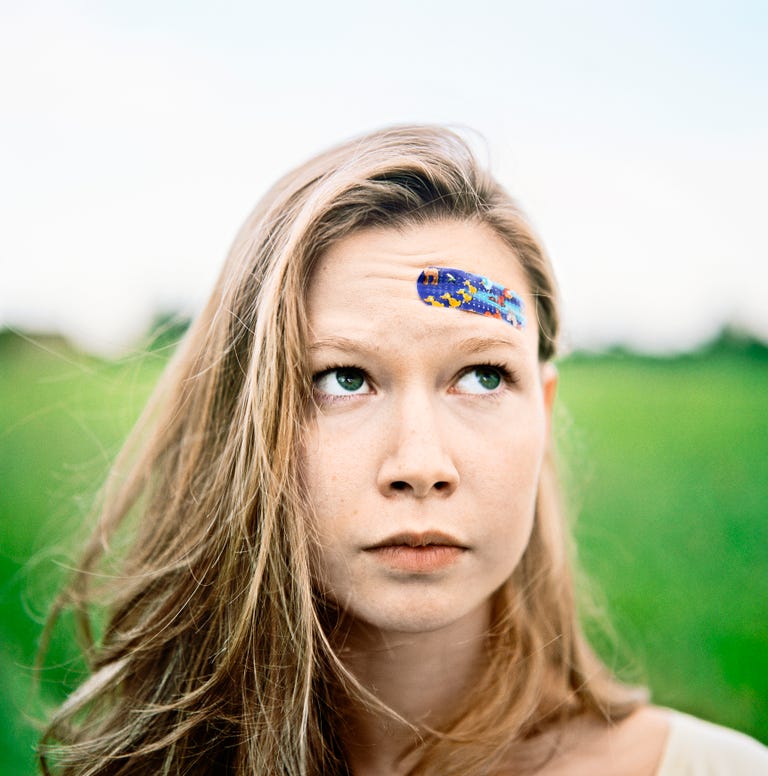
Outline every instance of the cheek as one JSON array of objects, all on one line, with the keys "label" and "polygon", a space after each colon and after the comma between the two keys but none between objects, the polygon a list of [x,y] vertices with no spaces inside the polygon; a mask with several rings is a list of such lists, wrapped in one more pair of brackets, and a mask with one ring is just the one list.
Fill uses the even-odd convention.
[{"label": "cheek", "polygon": [[473,476],[487,479],[489,487],[499,491],[527,491],[536,487],[547,443],[547,426],[543,407],[537,401],[521,401],[520,405],[498,422],[493,429],[478,428],[473,436],[471,450],[465,448],[462,454],[465,465],[472,466]]},{"label": "cheek", "polygon": [[339,486],[339,474],[335,466],[336,456],[335,451],[323,443],[316,429],[312,429],[307,435],[302,457],[302,474],[308,506],[307,519],[311,524],[313,541],[312,564],[314,579],[323,593],[327,594],[330,579],[333,575],[331,570],[338,562],[333,550],[338,544],[337,540],[340,528],[337,524],[336,515],[343,514],[340,508],[339,499],[344,499],[344,488]]},{"label": "cheek", "polygon": [[517,549],[526,545],[532,526],[542,466],[547,444],[546,422],[543,414],[534,405],[524,417],[528,419],[524,422],[510,423],[503,427],[511,430],[495,437],[488,435],[477,441],[471,452],[464,460],[472,465],[471,475],[467,479],[472,481],[472,496],[481,507],[477,514],[480,519],[490,520],[489,528],[499,536],[500,544]]},{"label": "cheek", "polygon": [[305,488],[315,529],[322,543],[332,544],[336,535],[345,528],[341,523],[346,518],[354,519],[356,512],[355,493],[364,477],[360,451],[355,454],[355,448],[344,435],[324,433],[322,428],[317,426],[308,434],[302,458]]}]

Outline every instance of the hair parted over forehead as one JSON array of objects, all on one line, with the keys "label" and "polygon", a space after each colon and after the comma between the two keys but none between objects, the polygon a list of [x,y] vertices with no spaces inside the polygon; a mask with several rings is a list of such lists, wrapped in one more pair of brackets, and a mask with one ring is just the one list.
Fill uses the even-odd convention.
[{"label": "hair parted over forehead", "polygon": [[[105,485],[97,526],[75,574],[54,607],[48,630],[65,607],[75,609],[92,674],[51,720],[40,750],[45,770],[71,774],[144,773],[347,774],[342,743],[345,707],[357,702],[386,711],[344,668],[330,641],[328,609],[312,582],[310,508],[301,487],[300,453],[311,393],[307,353],[306,293],[316,263],[333,243],[363,227],[397,227],[455,218],[487,224],[512,249],[527,277],[536,306],[529,319],[538,323],[540,361],[553,358],[558,330],[556,288],[549,261],[517,205],[477,161],[460,136],[440,127],[406,125],[358,137],[312,159],[274,184],[241,228],[208,303],[186,335]],[[555,722],[588,710],[618,720],[635,708],[641,696],[615,681],[590,651],[577,622],[555,475],[550,455],[542,472],[532,538],[516,571],[496,597],[486,676],[446,730],[422,730],[416,774],[487,773],[510,742],[522,742]],[[94,636],[91,623],[105,608],[107,625]]]},{"label": "hair parted over forehead", "polygon": [[559,324],[554,275],[542,247],[520,209],[503,188],[479,164],[466,142],[454,133],[443,128],[418,126],[389,128],[346,143],[321,154],[277,183],[244,225],[237,242],[251,244],[251,252],[233,250],[233,261],[244,262],[246,272],[255,256],[272,260],[275,271],[298,281],[292,272],[301,272],[304,285],[315,261],[330,245],[355,230],[373,226],[398,226],[447,219],[479,221],[489,226],[514,251],[526,273],[537,305],[541,361],[553,357]]}]

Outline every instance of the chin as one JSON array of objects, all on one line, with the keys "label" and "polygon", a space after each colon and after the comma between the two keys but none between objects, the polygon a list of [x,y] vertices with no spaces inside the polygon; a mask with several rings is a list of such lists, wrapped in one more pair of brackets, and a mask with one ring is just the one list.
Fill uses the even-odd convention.
[{"label": "chin", "polygon": [[379,631],[385,632],[415,634],[436,632],[452,625],[456,620],[455,615],[431,611],[419,614],[411,612],[405,613],[393,613],[387,616],[381,613],[377,616],[364,619],[360,618],[354,618]]},{"label": "chin", "polygon": [[487,625],[491,607],[489,598],[472,601],[458,601],[448,597],[439,600],[439,596],[429,596],[423,597],[402,597],[397,602],[375,601],[366,602],[365,606],[349,605],[343,609],[343,614],[353,627],[357,626],[382,632],[409,634],[432,633],[454,627],[462,628],[471,622],[481,622]]}]

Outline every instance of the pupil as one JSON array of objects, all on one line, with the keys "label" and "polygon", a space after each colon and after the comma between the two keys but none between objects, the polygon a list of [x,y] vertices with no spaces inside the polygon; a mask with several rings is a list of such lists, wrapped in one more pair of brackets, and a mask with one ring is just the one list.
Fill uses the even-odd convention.
[{"label": "pupil", "polygon": [[353,370],[338,370],[336,378],[339,385],[346,391],[355,391],[362,387],[364,381],[363,377],[360,373]]},{"label": "pupil", "polygon": [[478,372],[478,380],[483,387],[489,390],[492,390],[498,387],[501,379],[499,374],[495,370],[481,369]]}]

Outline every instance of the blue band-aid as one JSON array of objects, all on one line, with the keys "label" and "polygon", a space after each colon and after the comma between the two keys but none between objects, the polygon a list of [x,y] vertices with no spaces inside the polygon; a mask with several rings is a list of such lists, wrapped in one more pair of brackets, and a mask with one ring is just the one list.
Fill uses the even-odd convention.
[{"label": "blue band-aid", "polygon": [[425,304],[440,307],[453,308],[503,320],[516,328],[522,329],[525,325],[522,300],[514,291],[494,283],[485,277],[454,268],[436,267],[427,267],[420,274],[417,281],[418,295]]}]

